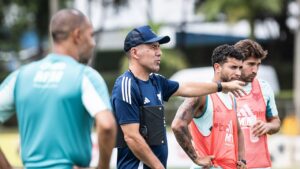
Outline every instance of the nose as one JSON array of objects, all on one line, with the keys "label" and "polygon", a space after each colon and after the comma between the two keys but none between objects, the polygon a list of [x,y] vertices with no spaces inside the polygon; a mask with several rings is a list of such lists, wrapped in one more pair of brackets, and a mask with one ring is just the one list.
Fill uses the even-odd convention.
[{"label": "nose", "polygon": [[256,66],[253,66],[252,70],[253,71],[251,72],[256,74],[258,70],[258,65],[254,65]]},{"label": "nose", "polygon": [[95,38],[92,38],[92,44],[91,42],[93,49],[96,45],[96,41]]},{"label": "nose", "polygon": [[241,74],[241,69],[237,69],[235,72],[235,76],[238,78],[240,78]]},{"label": "nose", "polygon": [[160,56],[162,56],[162,52],[160,48],[157,48],[156,52],[156,56],[162,57]]}]

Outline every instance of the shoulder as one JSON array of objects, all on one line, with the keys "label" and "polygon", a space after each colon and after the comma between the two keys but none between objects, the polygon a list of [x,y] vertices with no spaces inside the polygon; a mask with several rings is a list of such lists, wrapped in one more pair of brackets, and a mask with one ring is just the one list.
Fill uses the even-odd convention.
[{"label": "shoulder", "polygon": [[262,79],[257,79],[260,86],[262,90],[263,91],[264,91],[268,92],[273,91],[273,90],[271,86],[266,80]]},{"label": "shoulder", "polygon": [[99,82],[104,83],[104,79],[103,78],[100,74],[100,73],[96,71],[96,70],[88,66],[84,66],[83,69],[83,75],[92,82]]},{"label": "shoulder", "polygon": [[127,86],[126,87],[132,86],[133,82],[135,85],[135,81],[134,78],[131,74],[126,71],[126,72],[121,75],[117,78],[115,82],[114,87],[118,87],[118,88],[123,86],[123,87]]},{"label": "shoulder", "polygon": [[6,77],[2,83],[0,83],[1,84],[0,89],[4,88],[6,86],[14,86],[14,85],[19,74],[20,70],[19,69],[11,73]]},{"label": "shoulder", "polygon": [[150,75],[150,79],[151,78],[158,80],[167,80],[167,78],[162,75],[155,73],[151,73]]},{"label": "shoulder", "polygon": [[150,78],[155,80],[159,82],[157,83],[159,83],[165,86],[172,85],[170,86],[175,85],[179,85],[179,83],[175,81],[167,79],[165,76],[159,74],[153,73],[151,75],[150,73]]},{"label": "shoulder", "polygon": [[113,89],[112,93],[114,98],[114,95],[118,95],[121,94],[125,96],[125,95],[128,96],[130,92],[131,94],[137,87],[136,82],[133,76],[127,71],[121,75],[116,79]]},{"label": "shoulder", "polygon": [[98,72],[94,69],[88,66],[85,66],[83,70],[83,76],[81,80],[82,80],[82,84],[81,82],[82,88],[88,87],[86,86],[92,87],[97,91],[101,93],[104,92],[108,91],[106,83],[102,77],[99,72]]}]

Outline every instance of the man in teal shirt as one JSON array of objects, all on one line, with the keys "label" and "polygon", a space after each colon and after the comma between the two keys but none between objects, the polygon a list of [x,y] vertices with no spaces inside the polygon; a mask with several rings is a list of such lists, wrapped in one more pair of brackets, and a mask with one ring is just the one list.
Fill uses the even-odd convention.
[{"label": "man in teal shirt", "polygon": [[98,72],[82,63],[87,63],[92,53],[95,43],[93,39],[93,29],[89,21],[80,11],[73,9],[65,9],[58,12],[52,17],[50,25],[50,32],[53,42],[53,52],[43,59],[20,68],[8,76],[0,86],[0,121],[3,122],[16,112],[18,120],[21,143],[21,154],[23,163],[26,168],[43,168],[70,169],[75,166],[82,167],[88,167],[90,163],[92,146],[91,135],[94,120],[95,120],[98,137],[98,142],[100,151],[99,168],[108,169],[114,143],[116,130],[114,117],[113,117],[106,84],[101,76]]}]

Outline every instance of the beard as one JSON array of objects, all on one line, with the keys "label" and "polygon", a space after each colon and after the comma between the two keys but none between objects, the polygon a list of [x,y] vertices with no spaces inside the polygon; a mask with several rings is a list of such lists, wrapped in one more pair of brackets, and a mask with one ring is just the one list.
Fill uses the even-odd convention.
[{"label": "beard", "polygon": [[220,80],[223,82],[229,82],[235,80],[240,80],[240,78],[236,77],[230,77],[223,74],[221,74]]},{"label": "beard", "polygon": [[89,59],[81,59],[80,58],[79,63],[87,65],[89,61]]},{"label": "beard", "polygon": [[245,82],[252,82],[256,76],[256,74],[251,74],[247,76],[248,75],[242,74],[241,76],[241,80]]},{"label": "beard", "polygon": [[92,58],[94,58],[93,55],[94,54],[89,54],[87,55],[83,55],[79,57],[79,63],[81,63],[87,65],[87,64],[90,65],[94,59]]}]

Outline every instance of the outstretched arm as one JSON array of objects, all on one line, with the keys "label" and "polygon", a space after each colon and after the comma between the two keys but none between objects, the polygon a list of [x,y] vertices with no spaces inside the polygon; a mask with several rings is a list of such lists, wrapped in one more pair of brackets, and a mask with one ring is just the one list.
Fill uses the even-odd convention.
[{"label": "outstretched arm", "polygon": [[204,157],[200,158],[193,146],[192,142],[192,138],[188,128],[189,123],[191,122],[195,114],[196,110],[197,110],[202,106],[201,103],[201,97],[196,97],[198,98],[187,98],[179,108],[176,114],[175,118],[172,123],[172,129],[179,144],[194,163],[201,166],[210,167],[212,164],[211,160],[214,158],[211,156]]},{"label": "outstretched arm", "polygon": [[[218,91],[218,87],[217,83],[213,82],[186,82],[180,84],[178,90],[172,95],[176,96],[193,97],[195,97],[202,96],[217,92]],[[225,82],[221,82],[222,90],[224,92],[232,92],[236,95],[241,95],[239,94],[240,92],[238,91],[243,91],[242,87],[245,83],[240,81],[234,80],[235,81]]]},{"label": "outstretched arm", "polygon": [[111,111],[107,110],[106,110],[96,114],[95,119],[98,138],[99,151],[100,155],[98,167],[98,169],[108,169],[109,167],[112,151],[115,145],[116,133],[116,126],[115,119]]},{"label": "outstretched arm", "polygon": [[11,165],[10,164],[6,158],[4,154],[1,149],[0,147],[0,169],[12,169]]}]

